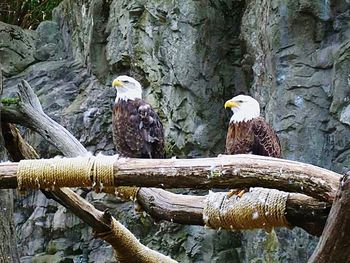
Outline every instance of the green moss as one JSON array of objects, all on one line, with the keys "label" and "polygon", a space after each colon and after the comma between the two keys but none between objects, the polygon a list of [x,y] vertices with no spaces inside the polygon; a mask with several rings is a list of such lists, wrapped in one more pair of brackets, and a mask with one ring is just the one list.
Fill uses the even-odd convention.
[{"label": "green moss", "polygon": [[47,253],[51,255],[54,255],[57,251],[57,249],[54,242],[50,241],[47,246]]},{"label": "green moss", "polygon": [[265,262],[270,263],[278,262],[277,257],[277,255],[279,244],[277,236],[275,230],[273,229],[267,236],[265,243],[264,241],[265,254],[264,256]]},{"label": "green moss", "polygon": [[4,106],[8,106],[13,105],[13,104],[18,105],[18,104],[20,100],[19,98],[3,98],[2,97],[1,102]]}]

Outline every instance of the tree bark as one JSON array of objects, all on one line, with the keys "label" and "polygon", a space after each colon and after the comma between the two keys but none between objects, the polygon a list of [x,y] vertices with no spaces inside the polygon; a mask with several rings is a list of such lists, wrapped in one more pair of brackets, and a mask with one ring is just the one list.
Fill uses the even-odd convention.
[{"label": "tree bark", "polygon": [[350,214],[349,210],[350,206],[350,175],[345,175],[342,179],[338,190],[325,227],[321,238],[313,254],[308,262],[311,263],[329,263],[327,262],[337,263],[350,262]]},{"label": "tree bark", "polygon": [[2,189],[0,192],[0,262],[19,262],[19,258],[17,249],[16,238],[16,231],[14,226],[13,209],[13,190],[6,190]]},{"label": "tree bark", "polygon": [[[311,165],[303,163],[268,157],[249,155],[223,155],[213,158],[183,159],[146,159],[116,158],[114,165],[114,186],[133,186],[148,187],[171,188],[200,188],[204,189],[219,188],[232,188],[259,187],[272,188],[284,191],[302,193],[323,201],[332,202],[337,188],[339,184],[340,175],[331,171]],[[10,164],[0,164],[0,188],[16,188],[17,184],[16,169],[17,163]],[[69,185],[69,187],[77,187],[80,185]]]},{"label": "tree bark", "polygon": [[[196,196],[175,194],[161,189],[156,189],[140,188],[137,199],[142,208],[155,219],[164,220],[182,224],[193,225],[204,225],[203,212],[205,205],[206,196]],[[321,202],[311,197],[302,194],[290,193],[287,200],[285,217],[292,227],[298,226],[302,228],[312,235],[320,236],[323,230],[331,205],[325,202]]]},{"label": "tree bark", "polygon": [[[13,190],[8,190],[2,189],[0,192],[0,262],[19,262],[19,257],[17,249],[16,238],[16,233],[14,225],[13,210]],[[2,132],[1,121],[1,113],[0,115],[0,161],[6,161],[7,157],[4,140]],[[2,94],[2,68],[0,63],[0,100]],[[0,101],[0,109],[2,109],[2,105]]]}]

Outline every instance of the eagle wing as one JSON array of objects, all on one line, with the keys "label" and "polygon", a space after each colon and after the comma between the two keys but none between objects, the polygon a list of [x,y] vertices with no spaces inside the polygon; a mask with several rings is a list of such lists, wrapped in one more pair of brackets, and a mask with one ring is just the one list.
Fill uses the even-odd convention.
[{"label": "eagle wing", "polygon": [[163,127],[158,116],[149,104],[140,99],[135,99],[137,100],[120,101],[115,104],[113,111],[113,116],[112,120],[113,124],[113,139],[117,150],[121,155],[134,158],[164,158],[165,156]]},{"label": "eagle wing", "polygon": [[254,136],[254,142],[252,148],[253,154],[281,158],[281,148],[279,139],[277,135],[270,125],[261,117],[254,119],[252,125],[252,129]]},{"label": "eagle wing", "polygon": [[137,105],[139,118],[138,123],[140,132],[140,136],[144,143],[143,147],[143,151],[147,153],[150,158],[165,158],[164,137],[163,126],[156,112],[152,108],[149,104],[141,100],[135,100],[135,104],[139,102],[139,105]]}]

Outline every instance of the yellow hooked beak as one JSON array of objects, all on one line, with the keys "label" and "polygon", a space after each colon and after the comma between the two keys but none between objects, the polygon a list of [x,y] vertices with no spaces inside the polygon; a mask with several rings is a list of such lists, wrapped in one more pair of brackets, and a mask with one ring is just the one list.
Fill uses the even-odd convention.
[{"label": "yellow hooked beak", "polygon": [[240,105],[236,102],[232,100],[229,100],[225,102],[224,106],[225,110],[227,108],[231,108],[239,106]]},{"label": "yellow hooked beak", "polygon": [[123,83],[119,80],[115,79],[112,84],[113,87],[119,87],[123,86]]}]

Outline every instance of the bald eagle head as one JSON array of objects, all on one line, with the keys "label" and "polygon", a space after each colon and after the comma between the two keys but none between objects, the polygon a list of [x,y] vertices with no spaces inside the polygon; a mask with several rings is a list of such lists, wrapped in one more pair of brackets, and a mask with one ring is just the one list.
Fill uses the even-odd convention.
[{"label": "bald eagle head", "polygon": [[238,95],[227,101],[226,102],[224,106],[225,108],[229,108],[233,111],[233,115],[230,120],[230,123],[236,123],[244,121],[248,121],[252,119],[260,116],[260,107],[258,102],[253,98],[249,96],[245,95]]},{"label": "bald eagle head", "polygon": [[124,75],[122,75],[113,80],[112,85],[112,86],[116,88],[117,92],[116,102],[119,100],[134,100],[137,98],[141,99],[142,97],[142,89],[141,85],[138,81],[131,77]]}]

